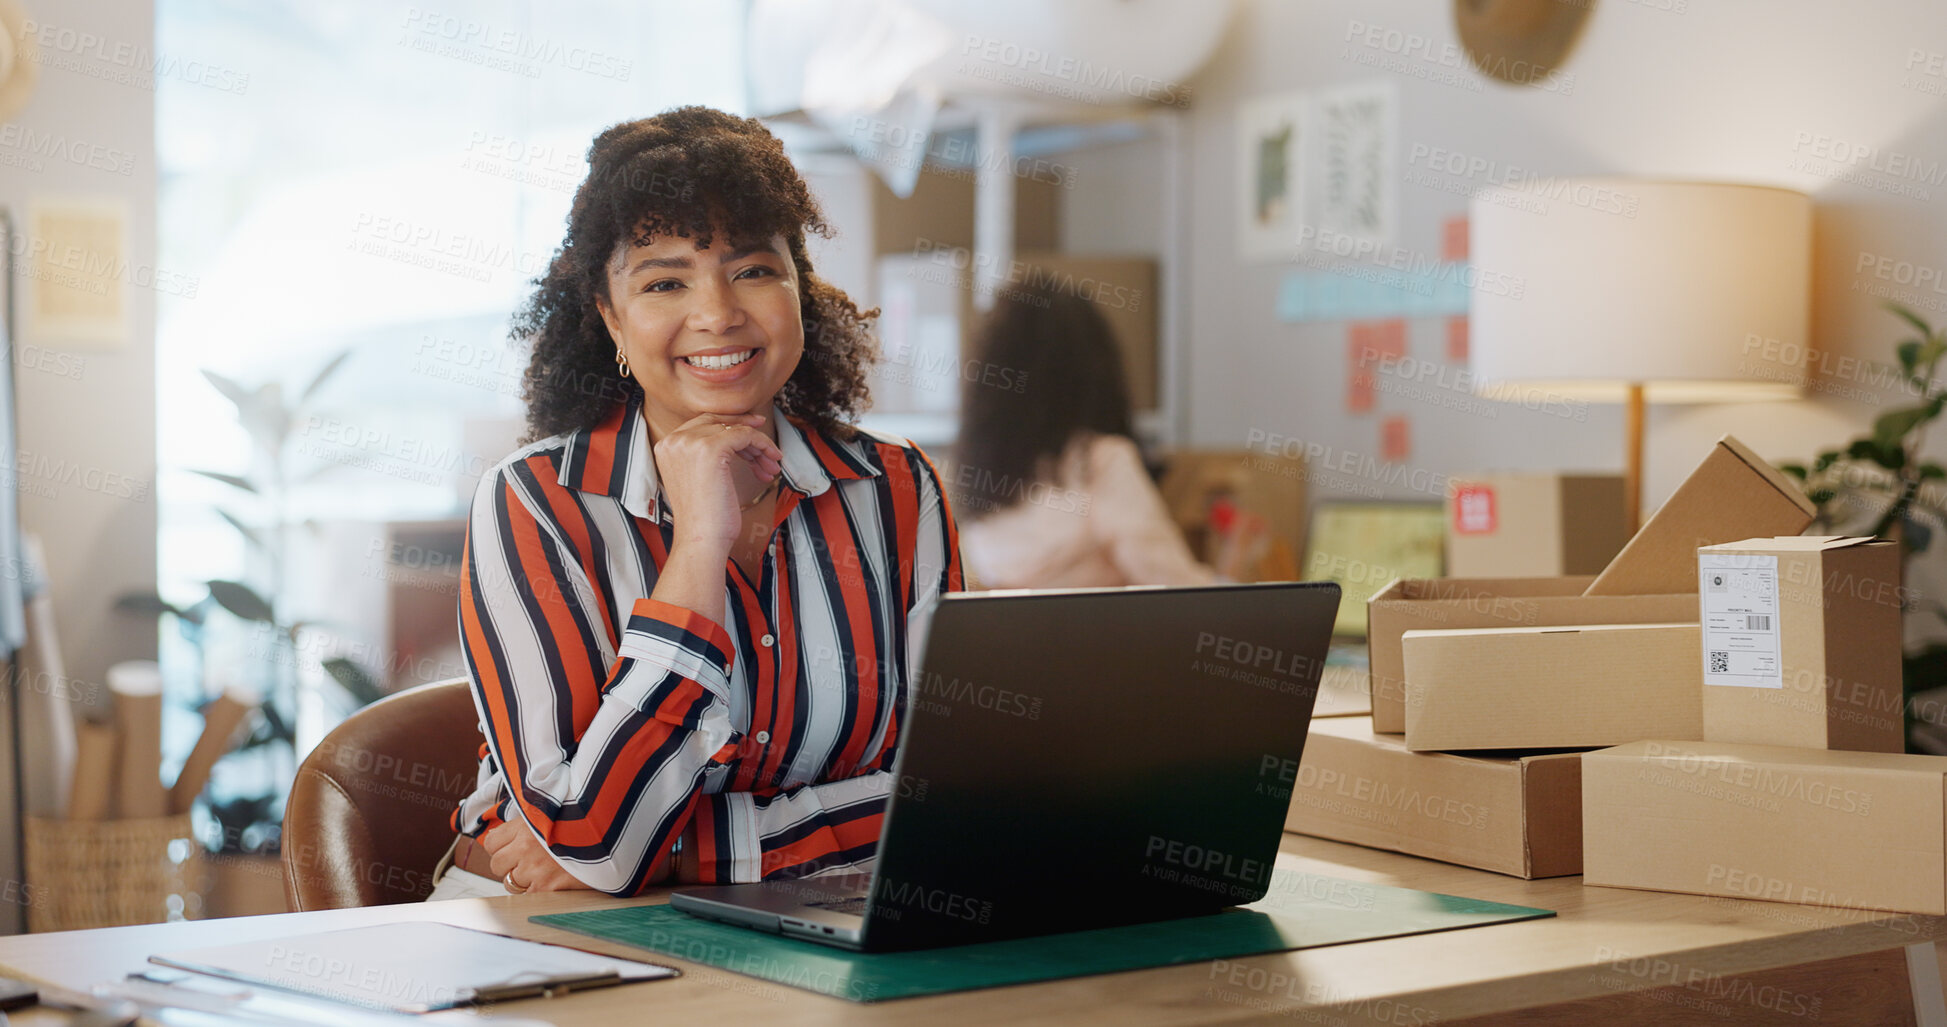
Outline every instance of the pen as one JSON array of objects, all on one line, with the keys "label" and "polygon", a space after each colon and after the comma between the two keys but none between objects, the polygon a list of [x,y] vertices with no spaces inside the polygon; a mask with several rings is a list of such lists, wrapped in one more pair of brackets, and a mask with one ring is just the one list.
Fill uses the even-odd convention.
[{"label": "pen", "polygon": [[585,974],[566,974],[525,982],[507,982],[473,989],[472,1000],[478,1004],[539,996],[550,998],[573,991],[621,984],[622,979],[618,971],[611,969],[604,971]]}]

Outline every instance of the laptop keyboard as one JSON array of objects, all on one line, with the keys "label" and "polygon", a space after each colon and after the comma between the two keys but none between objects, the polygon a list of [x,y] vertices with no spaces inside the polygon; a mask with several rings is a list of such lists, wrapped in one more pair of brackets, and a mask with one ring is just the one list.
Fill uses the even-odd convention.
[{"label": "laptop keyboard", "polygon": [[808,906],[844,915],[852,915],[863,916],[867,907],[867,898],[862,896],[842,899],[807,903]]}]

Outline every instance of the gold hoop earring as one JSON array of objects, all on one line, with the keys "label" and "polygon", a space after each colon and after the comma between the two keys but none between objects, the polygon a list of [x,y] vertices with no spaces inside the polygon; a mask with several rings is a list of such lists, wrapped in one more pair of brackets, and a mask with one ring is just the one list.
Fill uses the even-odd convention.
[{"label": "gold hoop earring", "polygon": [[619,376],[625,379],[631,376],[629,365],[624,351],[618,346],[615,359],[618,369]]}]

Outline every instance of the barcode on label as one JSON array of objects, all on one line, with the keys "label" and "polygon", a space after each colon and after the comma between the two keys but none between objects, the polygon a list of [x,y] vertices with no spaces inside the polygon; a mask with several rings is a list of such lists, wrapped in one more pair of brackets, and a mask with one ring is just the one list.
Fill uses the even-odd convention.
[{"label": "barcode on label", "polygon": [[1711,673],[1727,673],[1729,669],[1728,651],[1710,651],[1709,656]]},{"label": "barcode on label", "polygon": [[1771,631],[1771,617],[1767,615],[1746,615],[1746,631]]}]

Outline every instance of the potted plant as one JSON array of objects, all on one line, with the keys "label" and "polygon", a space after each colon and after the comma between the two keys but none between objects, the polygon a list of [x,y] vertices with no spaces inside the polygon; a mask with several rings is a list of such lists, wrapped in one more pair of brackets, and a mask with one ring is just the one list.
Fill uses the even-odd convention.
[{"label": "potted plant", "polygon": [[[304,632],[317,623],[290,617],[279,605],[285,594],[285,565],[290,536],[297,527],[289,511],[289,446],[293,429],[325,383],[351,354],[344,350],[326,362],[292,403],[286,403],[281,383],[272,381],[250,388],[206,368],[202,374],[234,407],[239,425],[250,436],[256,458],[252,470],[242,475],[205,469],[192,472],[229,486],[241,498],[252,499],[253,514],[218,506],[216,513],[238,533],[258,560],[264,588],[226,578],[206,581],[207,594],[192,605],[177,606],[153,591],[119,596],[116,609],[171,619],[198,659],[197,676],[210,676],[212,659],[236,664],[221,668],[225,676],[248,682],[262,698],[249,734],[232,755],[254,765],[254,771],[216,775],[205,803],[214,821],[210,848],[219,852],[275,852],[282,803],[295,768],[300,642]],[[343,693],[344,704],[356,709],[383,696],[374,678],[354,661],[336,657],[321,662],[325,672]],[[227,613],[235,627],[249,634],[244,645],[217,652],[213,612]],[[240,777],[253,782],[241,788],[223,787],[219,782]]]},{"label": "potted plant", "polygon": [[[1926,551],[1937,534],[1947,526],[1947,467],[1921,457],[1925,434],[1947,406],[1947,385],[1937,377],[1943,357],[1947,357],[1947,334],[1905,306],[1889,303],[1886,307],[1915,331],[1896,345],[1897,373],[1886,369],[1899,384],[1901,395],[1912,401],[1880,412],[1869,431],[1840,447],[1819,452],[1810,464],[1782,464],[1780,469],[1800,480],[1818,511],[1810,532],[1873,535],[1898,540],[1903,546],[1903,577],[1910,579],[1913,558]],[[1947,685],[1947,643],[1934,642],[1904,656],[1904,687],[1909,746],[1947,751],[1947,735],[1929,742],[1926,732],[1915,733],[1915,694]],[[1918,613],[1947,620],[1947,606],[1903,589],[1903,609],[1908,615]]]}]

